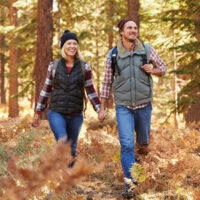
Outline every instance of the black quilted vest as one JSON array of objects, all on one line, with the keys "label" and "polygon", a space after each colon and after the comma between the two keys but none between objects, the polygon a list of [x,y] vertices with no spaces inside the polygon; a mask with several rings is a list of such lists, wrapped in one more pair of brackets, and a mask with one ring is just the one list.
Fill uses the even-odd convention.
[{"label": "black quilted vest", "polygon": [[76,59],[73,67],[70,73],[67,72],[67,70],[64,59],[61,59],[58,64],[55,75],[54,80],[54,89],[52,92],[51,101],[50,99],[49,109],[63,114],[68,114],[72,113],[81,112],[83,111],[83,104],[84,92],[83,88],[84,84],[84,77],[80,63],[80,59]]}]

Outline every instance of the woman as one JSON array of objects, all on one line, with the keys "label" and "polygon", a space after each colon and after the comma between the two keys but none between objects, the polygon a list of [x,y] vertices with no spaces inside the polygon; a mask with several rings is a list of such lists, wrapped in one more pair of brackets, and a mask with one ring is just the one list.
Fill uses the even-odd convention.
[{"label": "woman", "polygon": [[66,30],[62,36],[60,45],[62,58],[59,60],[55,71],[55,66],[52,61],[49,66],[45,83],[40,95],[36,108],[34,118],[33,126],[39,126],[39,118],[40,112],[46,108],[48,98],[51,93],[51,98],[49,106],[48,115],[48,120],[51,128],[54,134],[56,141],[66,136],[66,142],[71,141],[72,154],[75,158],[78,138],[83,121],[83,115],[84,89],[85,88],[87,95],[89,99],[92,104],[95,111],[99,112],[100,106],[100,101],[94,88],[92,80],[92,74],[91,69],[88,63],[84,62],[80,59],[79,43],[76,34]]}]

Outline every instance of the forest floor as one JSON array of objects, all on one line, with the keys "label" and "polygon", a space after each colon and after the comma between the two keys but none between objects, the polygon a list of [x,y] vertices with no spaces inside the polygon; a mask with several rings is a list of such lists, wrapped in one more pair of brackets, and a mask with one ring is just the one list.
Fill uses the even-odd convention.
[{"label": "forest floor", "polygon": [[[0,200],[27,200],[46,199],[62,200],[66,199],[95,200],[105,199],[106,200],[123,199],[121,194],[124,189],[123,176],[120,160],[120,147],[118,139],[116,123],[113,115],[102,124],[91,114],[87,115],[81,131],[77,149],[77,161],[73,168],[66,167],[66,162],[70,163],[71,159],[69,149],[60,144],[56,144],[52,133],[46,120],[41,121],[40,127],[34,128],[31,126],[32,118],[31,112],[25,116],[11,119],[5,118],[0,121]],[[135,200],[200,200],[200,129],[198,124],[192,124],[186,128],[176,129],[172,126],[168,124],[160,124],[154,119],[152,125],[151,135],[148,155],[139,156],[140,162],[133,166],[134,176],[138,179],[139,183],[135,190]]]}]

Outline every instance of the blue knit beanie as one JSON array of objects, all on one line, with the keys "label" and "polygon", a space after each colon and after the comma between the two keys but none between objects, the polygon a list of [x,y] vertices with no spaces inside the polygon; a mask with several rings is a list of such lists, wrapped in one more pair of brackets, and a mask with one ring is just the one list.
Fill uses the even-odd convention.
[{"label": "blue knit beanie", "polygon": [[75,33],[70,32],[69,30],[65,30],[65,31],[61,38],[60,48],[62,48],[65,42],[68,40],[72,39],[77,41],[77,44],[78,42],[79,44],[78,39]]}]

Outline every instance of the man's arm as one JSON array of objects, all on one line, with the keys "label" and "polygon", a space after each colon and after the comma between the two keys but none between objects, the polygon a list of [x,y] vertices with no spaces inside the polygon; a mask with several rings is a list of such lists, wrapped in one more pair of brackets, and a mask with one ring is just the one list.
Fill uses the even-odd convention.
[{"label": "man's arm", "polygon": [[98,114],[98,117],[101,122],[106,118],[107,114],[105,110],[107,103],[107,101],[110,97],[112,84],[113,74],[112,76],[111,60],[110,51],[108,55],[108,57],[107,55],[105,70],[104,78],[102,84],[101,95],[100,93],[101,99],[101,103],[100,110]]},{"label": "man's arm", "polygon": [[146,73],[153,75],[160,76],[164,75],[163,74],[163,71],[159,68],[153,68],[151,65],[147,64],[141,67]]},{"label": "man's arm", "polygon": [[153,64],[153,68],[150,64],[147,64],[143,66],[142,67],[143,70],[148,73],[154,75],[159,76],[163,76],[165,73],[167,69],[165,62],[161,59],[156,51],[153,47],[151,47],[150,54],[149,63]]},{"label": "man's arm", "polygon": [[101,103],[100,110],[105,110],[107,103],[107,99],[105,98],[101,98]]}]

